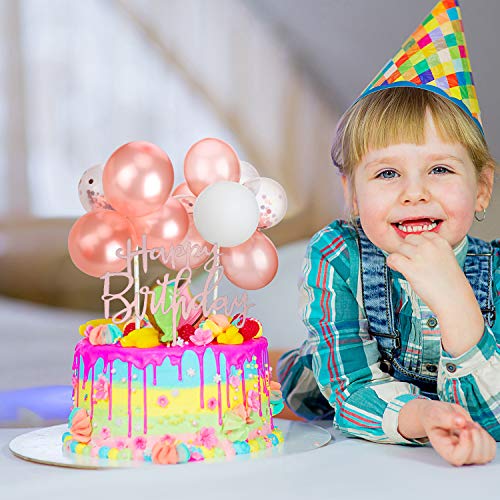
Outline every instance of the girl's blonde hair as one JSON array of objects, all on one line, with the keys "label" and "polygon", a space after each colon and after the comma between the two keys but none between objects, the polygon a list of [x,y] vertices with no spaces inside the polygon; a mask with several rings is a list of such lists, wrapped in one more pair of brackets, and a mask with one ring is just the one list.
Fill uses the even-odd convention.
[{"label": "girl's blonde hair", "polygon": [[[432,114],[434,123],[443,141],[462,144],[468,152],[476,170],[478,182],[484,182],[483,174],[486,168],[495,168],[495,161],[490,153],[484,137],[474,121],[453,102],[431,91],[410,87],[394,87],[369,94],[354,104],[341,118],[338,124],[331,154],[333,162],[341,174],[346,176],[352,194],[354,187],[355,169],[369,149],[378,149],[387,147],[392,144],[406,143],[421,144],[425,143],[425,116],[428,108]],[[349,213],[349,221],[354,222],[353,214]]]}]

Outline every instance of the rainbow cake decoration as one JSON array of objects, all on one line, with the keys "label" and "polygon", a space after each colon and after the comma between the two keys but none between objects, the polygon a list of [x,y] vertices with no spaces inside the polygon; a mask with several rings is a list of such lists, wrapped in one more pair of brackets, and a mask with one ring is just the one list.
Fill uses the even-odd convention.
[{"label": "rainbow cake decoration", "polygon": [[[187,153],[184,164],[185,181],[172,192],[174,170],[166,153],[152,143],[132,142],[117,149],[103,167],[97,166],[85,172],[79,185],[80,199],[87,212],[73,226],[68,241],[71,259],[80,270],[103,280],[104,318],[88,321],[79,328],[82,339],[76,345],[72,367],[73,405],[62,440],[64,453],[115,461],[144,461],[159,464],[174,464],[252,453],[278,445],[283,439],[272,418],[284,407],[279,384],[271,380],[267,343],[260,321],[247,315],[251,305],[245,292],[233,299],[218,294],[218,286],[223,276],[244,290],[262,288],[274,278],[277,268],[277,251],[262,230],[277,224],[286,213],[286,195],[277,182],[260,176],[250,164],[240,161],[231,146],[217,139],[205,139],[194,144]],[[151,287],[141,285],[139,267],[146,274],[150,260],[158,260],[165,265],[166,273],[155,279]],[[207,276],[202,290],[192,295],[193,269],[199,267]]]}]

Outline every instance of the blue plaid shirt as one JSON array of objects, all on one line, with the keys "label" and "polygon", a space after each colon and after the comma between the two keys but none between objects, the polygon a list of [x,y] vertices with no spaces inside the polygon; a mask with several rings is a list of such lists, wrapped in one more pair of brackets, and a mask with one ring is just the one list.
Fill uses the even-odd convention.
[{"label": "blue plaid shirt", "polygon": [[[421,398],[420,389],[415,385],[399,381],[380,370],[380,353],[377,342],[368,332],[368,325],[363,305],[360,271],[360,259],[355,228],[345,221],[337,220],[320,231],[311,239],[303,264],[303,279],[300,285],[301,295],[301,312],[308,334],[301,347],[285,353],[278,363],[278,377],[282,385],[283,396],[291,409],[297,414],[311,420],[333,416],[333,426],[350,435],[384,443],[421,444],[429,440],[407,440],[397,430],[399,412],[405,403],[415,398]],[[485,325],[484,333],[478,344],[462,355],[454,358],[442,348],[439,325],[433,313],[417,295],[401,273],[389,270],[394,285],[395,314],[399,316],[402,346],[399,362],[410,371],[426,375],[437,374],[438,397],[442,401],[459,404],[468,410],[472,418],[483,426],[496,440],[500,441],[500,325],[498,318],[491,328]],[[493,263],[494,300],[498,316],[500,313],[500,239],[492,242],[494,254]],[[468,246],[467,237],[454,250],[458,262],[463,269]],[[451,374],[444,366],[452,361],[458,369]]]}]

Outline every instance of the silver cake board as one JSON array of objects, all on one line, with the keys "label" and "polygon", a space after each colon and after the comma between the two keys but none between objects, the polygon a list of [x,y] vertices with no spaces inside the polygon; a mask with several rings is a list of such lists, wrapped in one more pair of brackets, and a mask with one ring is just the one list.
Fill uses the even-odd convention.
[{"label": "silver cake board", "polygon": [[[122,467],[149,467],[158,465],[147,461],[111,460],[75,454],[63,453],[62,435],[69,430],[66,424],[56,425],[56,426],[41,428],[18,436],[10,442],[9,449],[15,456],[28,461],[55,466],[85,469],[100,469]],[[250,454],[211,459],[206,459],[200,463],[220,462],[225,460],[242,461],[300,453],[313,450],[328,444],[332,437],[328,430],[308,423],[279,419],[274,419],[275,425],[282,431],[284,439],[283,443],[268,449]],[[189,466],[191,462],[177,465]]]}]

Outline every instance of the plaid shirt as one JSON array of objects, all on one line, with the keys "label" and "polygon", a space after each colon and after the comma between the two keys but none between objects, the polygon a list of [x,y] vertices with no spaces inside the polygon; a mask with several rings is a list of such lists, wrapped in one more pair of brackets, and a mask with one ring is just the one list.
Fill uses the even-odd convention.
[{"label": "plaid shirt", "polygon": [[[278,375],[286,402],[295,413],[308,419],[322,419],[334,416],[333,426],[349,435],[383,443],[422,444],[429,440],[406,440],[397,430],[399,412],[405,403],[416,398],[421,398],[420,389],[415,385],[399,381],[380,370],[380,353],[377,342],[368,332],[368,325],[363,305],[360,270],[360,259],[355,228],[345,221],[337,220],[315,234],[309,244],[303,266],[303,279],[301,285],[301,315],[309,333],[302,346],[283,355],[278,364]],[[500,442],[500,320],[496,321],[491,329],[485,324],[484,333],[478,344],[462,355],[454,358],[442,348],[439,325],[433,313],[416,294],[402,274],[389,269],[394,285],[394,310],[399,320],[401,335],[401,351],[399,362],[410,371],[427,375],[437,374],[438,397],[442,401],[459,404],[468,410],[472,418],[483,426],[496,440]],[[493,263],[494,298],[497,315],[500,315],[500,239],[492,242],[494,254]],[[463,269],[468,246],[467,237],[453,250],[458,262]],[[456,371],[451,373],[444,367],[451,362],[456,365]]]}]

